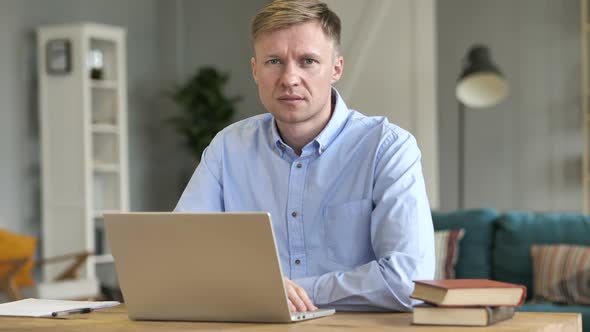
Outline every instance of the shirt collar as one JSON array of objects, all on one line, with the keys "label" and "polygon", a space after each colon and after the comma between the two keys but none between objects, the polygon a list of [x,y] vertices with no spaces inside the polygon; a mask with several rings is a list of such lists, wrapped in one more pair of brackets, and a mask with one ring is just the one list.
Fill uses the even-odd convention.
[{"label": "shirt collar", "polygon": [[315,139],[318,144],[318,151],[320,155],[326,150],[339,134],[342,130],[351,112],[338,92],[335,88],[332,88],[332,103],[335,104],[334,110],[328,123]]},{"label": "shirt collar", "polygon": [[270,126],[271,132],[271,143],[275,145],[276,147],[280,149],[281,152],[285,152],[284,151],[287,145],[282,140],[278,131],[277,125],[276,124],[276,120],[273,115]]},{"label": "shirt collar", "polygon": [[[319,154],[321,154],[325,151],[338,135],[341,131],[348,117],[351,112],[336,89],[332,87],[331,94],[331,102],[335,105],[330,120],[321,132],[313,141],[316,142]],[[284,152],[287,145],[283,142],[277,129],[276,120],[273,115],[270,128],[272,144],[279,148],[281,152]]]}]

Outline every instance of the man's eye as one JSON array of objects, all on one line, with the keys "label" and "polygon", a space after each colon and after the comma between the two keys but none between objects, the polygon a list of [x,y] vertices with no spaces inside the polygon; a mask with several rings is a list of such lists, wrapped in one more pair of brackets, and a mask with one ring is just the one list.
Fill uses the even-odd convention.
[{"label": "man's eye", "polygon": [[280,60],[278,59],[271,59],[266,62],[269,64],[279,64],[280,62]]},{"label": "man's eye", "polygon": [[305,60],[304,58],[304,64],[306,65],[310,65],[315,63],[316,62],[315,59],[310,58],[306,58]]}]

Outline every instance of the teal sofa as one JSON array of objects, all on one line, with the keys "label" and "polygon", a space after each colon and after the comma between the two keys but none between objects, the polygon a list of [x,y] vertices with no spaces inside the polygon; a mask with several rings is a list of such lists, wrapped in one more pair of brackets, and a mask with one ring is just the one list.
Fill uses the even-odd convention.
[{"label": "teal sofa", "polygon": [[446,213],[432,212],[435,230],[456,229],[465,229],[465,234],[460,244],[458,261],[455,270],[457,278],[484,278],[520,284],[527,286],[527,302],[516,310],[522,311],[551,312],[577,312],[582,314],[583,332],[590,332],[590,305],[571,305],[548,303],[532,303],[533,289],[533,281],[532,262],[529,249],[532,244],[554,244],[561,243],[590,246],[590,217],[579,214],[512,212],[501,214],[492,209],[475,209]]}]

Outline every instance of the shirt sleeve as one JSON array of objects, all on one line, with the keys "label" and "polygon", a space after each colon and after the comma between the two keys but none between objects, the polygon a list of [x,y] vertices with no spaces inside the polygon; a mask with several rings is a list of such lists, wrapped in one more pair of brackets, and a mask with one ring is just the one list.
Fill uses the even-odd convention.
[{"label": "shirt sleeve", "polygon": [[294,282],[303,287],[316,305],[341,310],[368,311],[410,311],[413,305],[419,302],[409,298],[414,288],[413,280],[434,278],[434,234],[429,204],[427,198],[420,160],[421,155],[415,140],[408,132],[399,135],[391,130],[384,138],[377,153],[373,194],[374,208],[371,215],[371,243],[376,259],[346,272],[333,272],[314,277],[295,279]]},{"label": "shirt sleeve", "polygon": [[218,142],[214,139],[208,147],[204,150],[201,160],[180,198],[173,212],[207,212],[224,211],[223,196],[223,186],[221,180],[221,161],[219,155],[216,151]]}]

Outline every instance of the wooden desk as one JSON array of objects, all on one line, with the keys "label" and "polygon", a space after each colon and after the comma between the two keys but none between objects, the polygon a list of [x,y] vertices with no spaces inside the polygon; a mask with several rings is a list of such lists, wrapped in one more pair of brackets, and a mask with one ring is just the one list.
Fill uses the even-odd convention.
[{"label": "wooden desk", "polygon": [[582,332],[581,315],[578,313],[547,313],[517,312],[513,319],[501,322],[491,326],[475,328],[450,326],[423,326],[411,325],[411,314],[377,313],[338,313],[333,316],[291,324],[258,324],[224,323],[170,322],[148,321],[129,321],[124,306],[100,310],[89,314],[73,315],[61,319],[39,318],[20,318],[4,317],[0,318],[0,331],[40,331],[57,332],[80,331],[88,332],[109,331],[123,332],[128,331],[139,331],[143,332],[158,331],[318,331],[396,331],[487,331],[543,331]]}]

